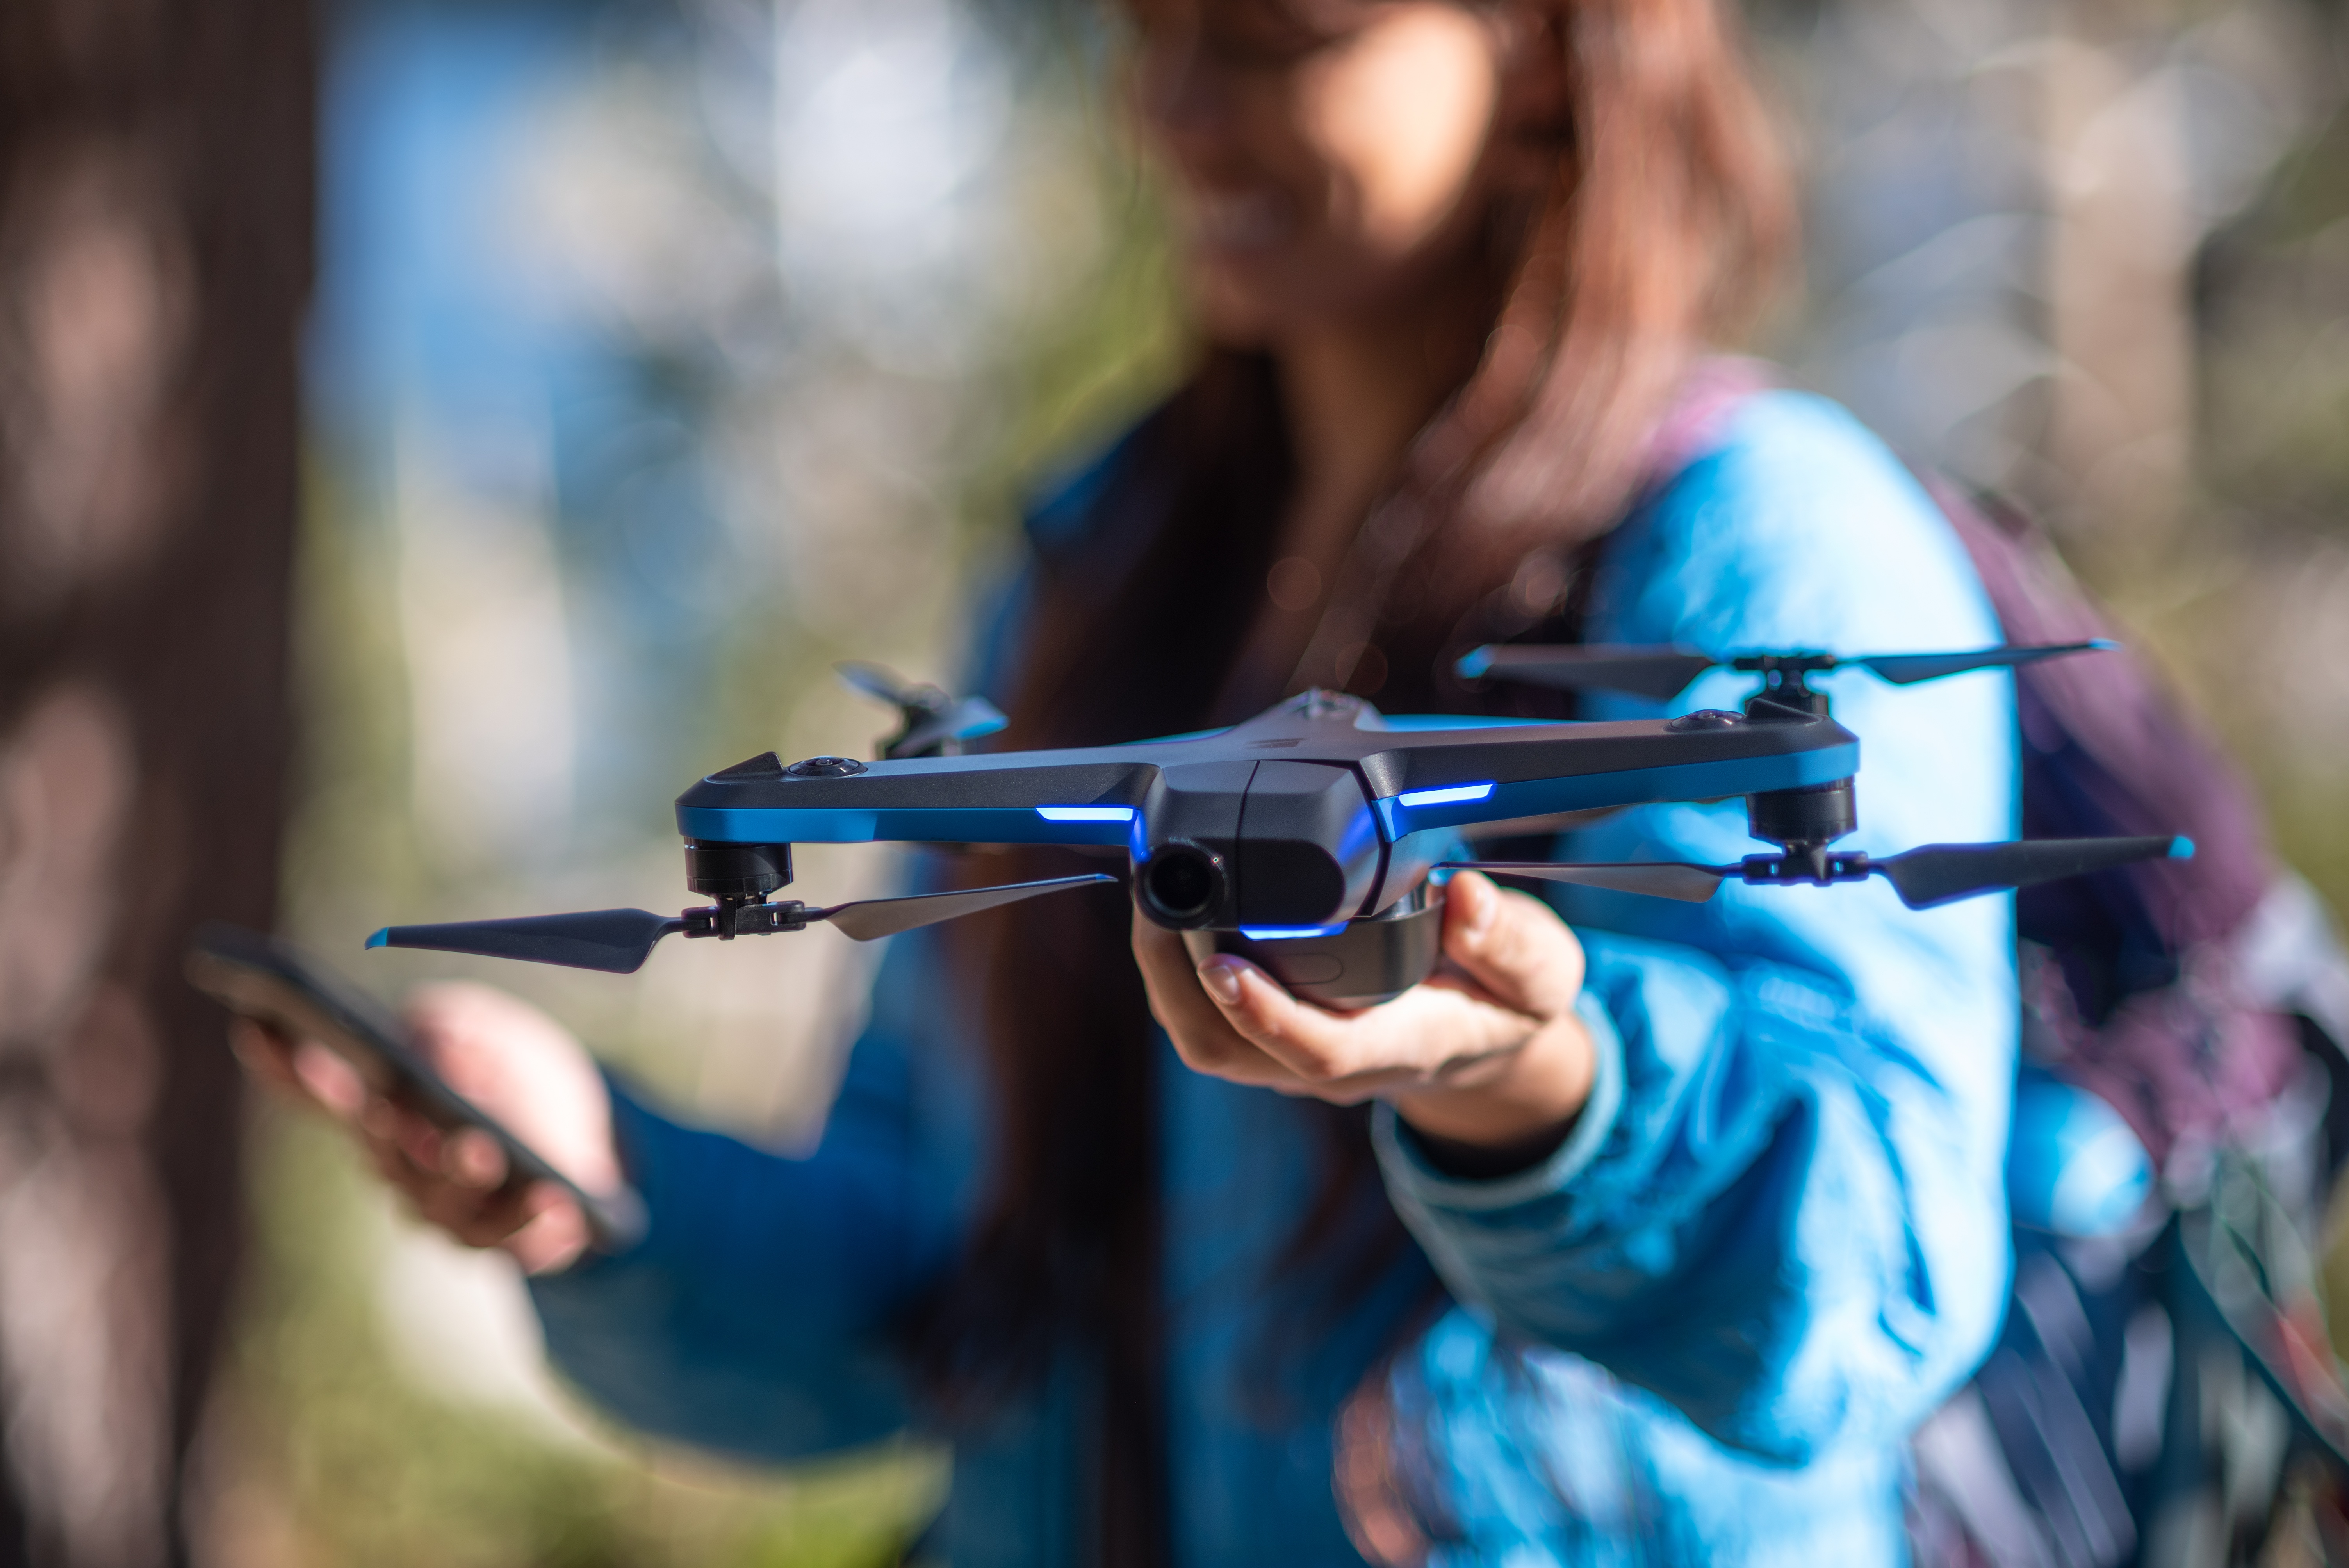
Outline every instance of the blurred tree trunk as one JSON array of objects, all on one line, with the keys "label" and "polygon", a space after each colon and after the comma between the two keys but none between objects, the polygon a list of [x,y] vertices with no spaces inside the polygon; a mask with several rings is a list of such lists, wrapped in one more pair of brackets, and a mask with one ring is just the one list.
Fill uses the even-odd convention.
[{"label": "blurred tree trunk", "polygon": [[240,1233],[239,1088],[214,1010],[180,978],[177,958],[190,927],[206,916],[269,924],[288,736],[285,657],[288,564],[297,499],[297,335],[311,263],[314,36],[307,0],[5,0],[0,6],[0,1563],[132,1568],[186,1560],[184,1474],[221,1338]]}]

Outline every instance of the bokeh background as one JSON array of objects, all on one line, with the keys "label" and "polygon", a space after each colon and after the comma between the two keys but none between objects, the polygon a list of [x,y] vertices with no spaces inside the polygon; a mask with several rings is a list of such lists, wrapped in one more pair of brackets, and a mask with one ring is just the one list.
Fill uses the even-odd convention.
[{"label": "bokeh background", "polygon": [[[513,1273],[408,1223],[319,1129],[238,1099],[212,1015],[171,998],[180,913],[243,912],[330,956],[381,991],[469,972],[524,991],[672,1105],[781,1148],[814,1136],[871,955],[830,934],[737,945],[667,944],[635,978],[473,967],[442,955],[359,952],[381,923],[682,900],[668,800],[689,778],[760,750],[865,752],[891,717],[829,674],[852,655],[946,679],[1011,550],[1019,498],[1113,431],[1180,372],[1184,343],[1150,180],[1119,123],[1113,15],[1034,0],[20,0],[0,24],[0,1384],[7,1527],[43,1562],[85,1566],[893,1563],[942,1494],[939,1456],[909,1444],[777,1474],[647,1447],[550,1385]],[[2349,13],[2341,0],[1754,0],[1751,20],[1809,190],[1807,270],[1758,346],[1920,458],[2022,500],[2258,783],[2286,856],[2337,909],[2349,906]],[[810,897],[854,898],[904,874],[900,851],[812,847],[800,864]]]}]

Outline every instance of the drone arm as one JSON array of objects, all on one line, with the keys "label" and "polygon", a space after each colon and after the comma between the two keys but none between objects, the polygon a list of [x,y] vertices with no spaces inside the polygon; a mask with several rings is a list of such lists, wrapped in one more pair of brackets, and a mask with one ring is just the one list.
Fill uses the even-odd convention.
[{"label": "drone arm", "polygon": [[780,765],[771,772],[745,774],[738,769],[703,779],[678,799],[676,822],[684,838],[706,841],[798,843],[877,841],[1123,845],[1131,830],[1135,809],[1157,769],[1149,748],[1135,747],[1057,752],[993,753],[976,756],[863,763],[839,758],[845,770],[833,776],[795,777]]},{"label": "drone arm", "polygon": [[1860,767],[1857,738],[1825,717],[1759,724],[1730,715],[1694,715],[1683,718],[1599,724],[1495,727],[1439,734],[1363,758],[1384,839],[1398,845],[1412,835],[1547,815],[1598,811],[1653,802],[1705,800],[1826,784],[1851,777]]},{"label": "drone arm", "polygon": [[1740,866],[1710,866],[1677,861],[1573,863],[1548,861],[1463,861],[1446,862],[1444,869],[1477,871],[1485,874],[1551,882],[1690,902],[1709,901],[1725,877],[1739,873]]}]

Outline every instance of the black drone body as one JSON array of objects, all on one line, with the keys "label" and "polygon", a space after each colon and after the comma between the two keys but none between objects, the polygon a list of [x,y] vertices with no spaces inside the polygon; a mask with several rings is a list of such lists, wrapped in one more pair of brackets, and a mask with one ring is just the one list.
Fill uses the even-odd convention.
[{"label": "black drone body", "polygon": [[1220,733],[1095,748],[877,762],[817,758],[786,767],[771,754],[705,778],[677,802],[698,892],[756,896],[755,879],[788,869],[786,844],[869,841],[1065,844],[1125,851],[1137,905],[1156,924],[1187,933],[1195,952],[1241,952],[1308,995],[1353,1002],[1391,995],[1424,977],[1433,962],[1441,907],[1430,874],[1464,859],[1464,830],[1662,800],[1750,796],[1799,803],[1834,793],[1857,765],[1857,740],[1828,720],[1794,715],[1779,724],[1720,714],[1608,725],[1521,725],[1476,720],[1389,719],[1360,698],[1312,691]]},{"label": "black drone body", "polygon": [[1640,803],[1809,790],[1849,779],[1858,762],[1857,738],[1830,721],[1800,715],[1775,724],[1720,713],[1615,724],[1496,724],[1485,720],[1388,719],[1361,698],[1311,691],[1232,728],[1202,736],[1099,748],[868,763],[820,758],[785,766],[770,754],[707,777],[678,799],[678,824],[700,864],[762,845],[874,841],[1078,845],[1126,850],[1142,911],[1168,929],[1319,928],[1390,908],[1458,850],[1462,829]]},{"label": "black drone body", "polygon": [[[428,947],[632,973],[664,934],[729,939],[831,923],[863,941],[1022,899],[1113,880],[1100,874],[823,907],[769,899],[791,882],[793,843],[1069,844],[1123,858],[1136,905],[1154,923],[1183,933],[1195,956],[1225,951],[1251,958],[1302,996],[1334,1006],[1371,1006],[1425,979],[1437,959],[1444,874],[1460,867],[1685,899],[1708,898],[1721,882],[1835,884],[1883,874],[1912,908],[2181,851],[2182,840],[2127,839],[1930,846],[1881,861],[1829,848],[1855,828],[1858,739],[1823,714],[1781,703],[1620,723],[1531,723],[1451,717],[1389,717],[1359,697],[1309,691],[1228,730],[1098,748],[957,755],[942,744],[909,756],[922,712],[956,713],[944,693],[912,687],[905,733],[874,762],[825,756],[787,764],[770,752],[702,778],[676,802],[690,889],[716,903],[671,918],[633,909],[381,931],[369,945]],[[1777,848],[1733,865],[1485,863],[1469,857],[1472,834],[1555,826],[1640,803],[1744,797],[1753,834]]]}]

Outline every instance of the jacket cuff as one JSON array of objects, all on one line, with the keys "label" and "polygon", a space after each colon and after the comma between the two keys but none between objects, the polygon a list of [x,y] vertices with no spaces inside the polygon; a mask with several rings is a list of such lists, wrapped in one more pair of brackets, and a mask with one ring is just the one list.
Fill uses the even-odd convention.
[{"label": "jacket cuff", "polygon": [[1586,990],[1577,998],[1576,1010],[1588,1030],[1595,1054],[1594,1077],[1588,1098],[1564,1141],[1555,1151],[1527,1170],[1491,1180],[1464,1179],[1442,1172],[1428,1158],[1423,1145],[1391,1105],[1381,1103],[1373,1109],[1372,1141],[1390,1192],[1402,1207],[1424,1212],[1485,1212],[1507,1209],[1563,1191],[1597,1157],[1621,1116],[1625,1073],[1621,1037],[1598,998]]}]

